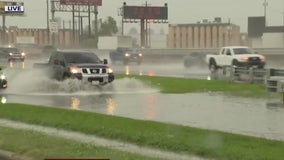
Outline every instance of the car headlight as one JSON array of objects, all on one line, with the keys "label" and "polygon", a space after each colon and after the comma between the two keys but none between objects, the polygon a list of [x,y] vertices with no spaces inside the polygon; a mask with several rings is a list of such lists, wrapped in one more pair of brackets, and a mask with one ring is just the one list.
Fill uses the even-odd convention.
[{"label": "car headlight", "polygon": [[69,71],[73,74],[80,73],[81,70],[82,69],[76,66],[73,66],[69,68]]},{"label": "car headlight", "polygon": [[13,54],[14,53],[10,52],[9,55],[12,56]]},{"label": "car headlight", "polygon": [[22,51],[21,56],[25,56],[26,55],[24,51],[23,53]]},{"label": "car headlight", "polygon": [[113,73],[113,72],[112,68],[108,68],[107,71],[108,69],[108,73]]},{"label": "car headlight", "polygon": [[3,74],[1,74],[0,79],[2,80],[6,79],[6,76]]},{"label": "car headlight", "polygon": [[144,55],[141,53],[139,53],[138,56],[142,57]]},{"label": "car headlight", "polygon": [[261,55],[260,57],[259,57],[261,61],[265,61],[265,57]]},{"label": "car headlight", "polygon": [[107,68],[108,73],[113,73],[113,72],[112,68],[108,67],[110,68]]},{"label": "car headlight", "polygon": [[7,102],[7,98],[5,97],[1,97],[1,102],[2,104],[6,104]]},{"label": "car headlight", "polygon": [[129,57],[131,55],[129,53],[125,53],[125,57]]},{"label": "car headlight", "polygon": [[242,61],[248,61],[249,59],[249,57],[248,56],[244,56],[240,59],[242,59]]}]

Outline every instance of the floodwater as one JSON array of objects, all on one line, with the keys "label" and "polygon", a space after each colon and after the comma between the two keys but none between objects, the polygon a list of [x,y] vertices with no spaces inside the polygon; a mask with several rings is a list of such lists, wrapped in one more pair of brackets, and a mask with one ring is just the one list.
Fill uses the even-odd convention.
[{"label": "floodwater", "polygon": [[[115,80],[113,84],[102,87],[90,86],[86,84],[82,84],[77,80],[68,80],[61,82],[50,80],[33,70],[21,73],[14,71],[9,71],[9,88],[1,93],[3,103],[20,103],[40,105],[70,109],[90,111],[105,114],[144,120],[150,120],[183,125],[201,128],[211,129],[254,136],[280,140],[284,140],[284,106],[272,104],[279,104],[281,100],[256,99],[235,97],[224,95],[221,93],[200,93],[178,94],[161,94],[158,89],[152,88],[148,86],[136,79],[130,78]],[[29,81],[23,81],[23,79],[29,79]]]},{"label": "floodwater", "polygon": [[[280,99],[258,99],[234,97],[225,95],[221,93],[200,93],[178,94],[161,94],[157,88],[152,88],[148,86],[136,79],[131,78],[127,78],[115,80],[112,84],[102,87],[90,86],[87,84],[82,84],[77,80],[68,80],[61,82],[48,79],[45,74],[38,70],[30,69],[35,60],[27,60],[26,64],[20,63],[15,63],[12,69],[3,70],[8,76],[8,89],[0,91],[1,103],[20,103],[40,105],[70,109],[81,110],[131,118],[145,120],[150,120],[177,124],[201,128],[218,130],[232,133],[236,133],[273,139],[284,140],[284,108]],[[189,69],[185,69],[182,63],[174,63],[166,63],[168,65],[147,63],[141,65],[117,66],[113,66],[116,73],[148,75],[150,76],[161,75],[190,78],[208,78],[208,67],[193,67]]]}]

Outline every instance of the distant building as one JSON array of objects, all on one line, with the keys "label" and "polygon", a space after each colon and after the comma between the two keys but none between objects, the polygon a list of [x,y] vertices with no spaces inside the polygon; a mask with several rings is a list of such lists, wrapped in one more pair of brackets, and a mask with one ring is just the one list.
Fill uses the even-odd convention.
[{"label": "distant building", "polygon": [[254,48],[283,48],[284,46],[284,26],[267,26],[266,24],[266,20],[264,16],[259,16],[257,17],[248,17],[248,37],[251,43],[251,46]]},{"label": "distant building", "polygon": [[59,29],[57,33],[54,33],[54,37],[52,37],[52,33],[50,32],[46,29],[24,28],[18,28],[13,26],[8,28],[6,28],[3,32],[3,28],[0,32],[0,45],[8,44],[12,44],[16,45],[18,43],[17,40],[18,37],[33,37],[35,45],[41,46],[48,45],[53,43],[58,46],[69,47],[75,47],[73,46],[79,44],[79,38],[77,30],[74,34],[75,37],[73,37],[73,33],[71,29]]},{"label": "distant building", "polygon": [[224,23],[220,20],[222,19],[218,17],[212,22],[205,19],[201,22],[193,24],[169,24],[169,30],[167,38],[167,47],[170,48],[209,48],[207,49],[213,48],[217,48],[228,45],[240,45],[244,42],[241,39],[240,27],[237,25],[230,23],[231,22]]}]

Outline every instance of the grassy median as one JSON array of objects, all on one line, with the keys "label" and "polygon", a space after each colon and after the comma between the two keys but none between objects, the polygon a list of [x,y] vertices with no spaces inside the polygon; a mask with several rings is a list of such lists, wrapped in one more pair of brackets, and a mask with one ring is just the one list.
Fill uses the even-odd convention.
[{"label": "grassy median", "polygon": [[264,84],[239,83],[235,83],[223,80],[208,80],[200,79],[178,78],[174,78],[154,76],[147,76],[131,75],[127,75],[117,74],[116,77],[117,79],[124,78],[129,78],[138,79],[149,85],[154,87],[159,88],[162,93],[178,93],[183,94],[181,93],[204,92],[221,92],[227,95],[246,97],[262,98],[265,97],[269,98],[272,97],[276,97],[279,95],[272,93],[268,93]]},{"label": "grassy median", "polygon": [[[0,118],[10,119],[33,124],[36,124],[91,134],[111,139],[121,140],[127,142],[134,143],[143,146],[149,146],[176,152],[192,154],[204,157],[209,157],[218,159],[241,160],[262,160],[266,159],[273,160],[282,160],[284,156],[283,147],[284,149],[284,142],[280,141],[276,141],[234,134],[230,134],[222,132],[195,128],[177,125],[160,123],[159,122],[136,120],[125,118],[81,111],[46,107],[17,104],[7,104],[0,107]],[[8,144],[1,139],[0,148],[10,150],[10,148],[4,147]],[[22,149],[20,145],[15,145],[14,150]],[[72,156],[80,156],[79,153],[74,152]],[[22,138],[21,133],[14,138]],[[68,150],[62,150],[61,152],[68,152]],[[44,153],[44,149],[39,151]],[[56,153],[56,149],[52,152]],[[1,138],[4,138],[5,133]],[[16,140],[14,143],[18,143]]]}]

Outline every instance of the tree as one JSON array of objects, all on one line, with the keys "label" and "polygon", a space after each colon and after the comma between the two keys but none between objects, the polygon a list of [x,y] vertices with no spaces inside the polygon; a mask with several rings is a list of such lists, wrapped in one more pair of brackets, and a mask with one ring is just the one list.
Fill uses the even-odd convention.
[{"label": "tree", "polygon": [[99,35],[102,36],[112,36],[112,35],[117,33],[118,31],[118,29],[116,21],[113,19],[115,18],[113,18],[109,16],[110,17],[106,17],[108,18],[102,22],[101,22],[99,31],[98,32]]},{"label": "tree", "polygon": [[137,29],[134,27],[130,28],[130,29],[128,33],[128,35],[137,35],[138,33]]}]

